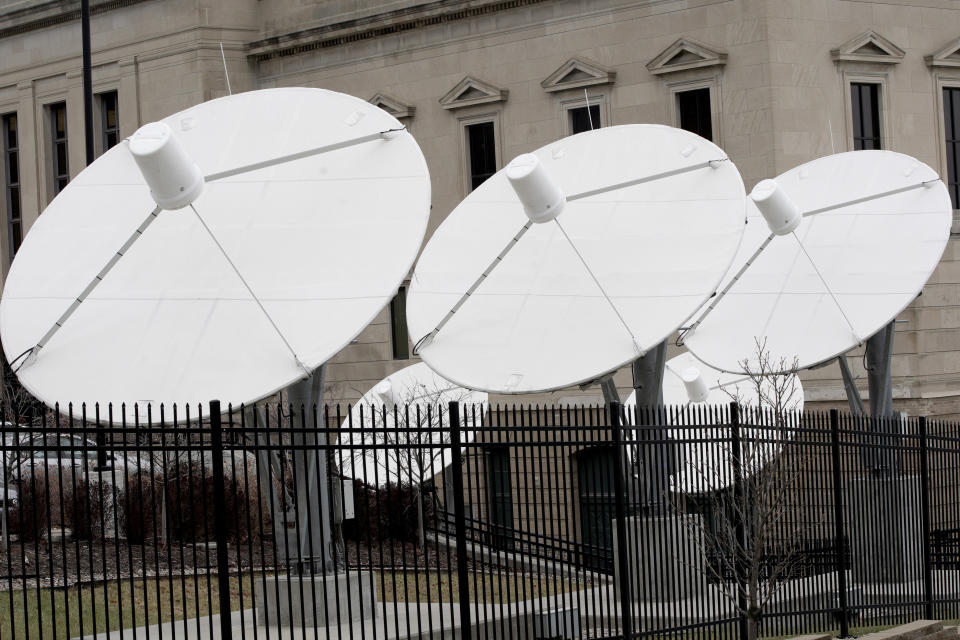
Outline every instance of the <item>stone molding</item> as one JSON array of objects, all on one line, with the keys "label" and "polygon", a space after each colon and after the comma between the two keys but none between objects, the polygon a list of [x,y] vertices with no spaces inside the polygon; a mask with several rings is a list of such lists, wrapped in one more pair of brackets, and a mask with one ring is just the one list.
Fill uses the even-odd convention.
[{"label": "stone molding", "polygon": [[574,89],[613,83],[616,77],[616,72],[609,68],[582,57],[575,56],[563,64],[540,83],[542,88],[547,92],[554,92],[569,89]]},{"label": "stone molding", "polygon": [[367,101],[382,109],[399,120],[406,118],[412,118],[415,112],[415,107],[404,103],[393,97],[383,93],[377,93]]},{"label": "stone molding", "polygon": [[887,64],[897,64],[904,58],[905,52],[891,41],[873,30],[869,30],[844,43],[831,51],[831,58],[837,62],[861,62]]},{"label": "stone molding", "polygon": [[444,109],[452,110],[475,105],[505,101],[508,96],[508,91],[472,77],[468,75],[438,101]]},{"label": "stone molding", "polygon": [[647,69],[654,75],[659,75],[692,69],[725,65],[727,60],[727,53],[722,51],[688,38],[680,38],[664,50],[646,65]]},{"label": "stone molding", "polygon": [[924,57],[926,64],[931,67],[960,68],[960,37],[953,40],[936,52]]}]

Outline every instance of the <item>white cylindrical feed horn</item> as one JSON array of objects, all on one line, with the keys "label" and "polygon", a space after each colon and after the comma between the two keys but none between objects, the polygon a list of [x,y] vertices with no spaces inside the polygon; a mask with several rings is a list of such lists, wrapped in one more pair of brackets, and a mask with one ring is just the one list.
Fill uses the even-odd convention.
[{"label": "white cylindrical feed horn", "polygon": [[765,179],[758,183],[751,192],[750,197],[756,205],[773,233],[777,235],[785,235],[794,231],[799,225],[802,219],[802,213],[794,201],[782,190],[774,179]]},{"label": "white cylindrical feed horn", "polygon": [[554,219],[562,211],[566,201],[565,196],[560,188],[553,180],[535,154],[522,154],[510,162],[506,169],[506,175],[510,183],[524,207],[524,211],[530,220],[537,223],[544,223]]},{"label": "white cylindrical feed horn", "polygon": [[680,376],[686,390],[690,402],[698,403],[706,401],[709,395],[709,390],[703,377],[700,370],[694,367],[684,369]]},{"label": "white cylindrical feed horn", "polygon": [[397,403],[392,383],[388,380],[382,380],[376,387],[376,393],[380,398],[383,403],[388,409],[392,409]]},{"label": "white cylindrical feed horn", "polygon": [[202,192],[204,183],[203,174],[197,165],[191,160],[175,137],[171,128],[164,122],[153,122],[145,125],[138,129],[129,140],[129,149],[134,158],[150,189],[153,198],[161,208],[169,210],[182,208],[192,203]]}]

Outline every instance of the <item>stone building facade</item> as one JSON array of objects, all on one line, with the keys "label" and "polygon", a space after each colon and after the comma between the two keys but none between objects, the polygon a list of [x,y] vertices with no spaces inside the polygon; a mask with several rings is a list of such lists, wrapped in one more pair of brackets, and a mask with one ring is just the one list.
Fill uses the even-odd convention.
[{"label": "stone building facade", "polygon": [[[510,159],[584,127],[649,122],[696,128],[725,149],[740,169],[747,187],[813,158],[869,144],[914,155],[956,184],[957,169],[947,156],[960,151],[960,5],[952,0],[329,0],[93,0],[93,67],[98,151],[133,132],[139,125],[227,93],[226,67],[232,92],[283,86],[322,87],[363,97],[394,113],[412,132],[426,155],[433,186],[433,208],[427,237],[485,173],[504,166]],[[66,179],[84,167],[79,2],[0,0],[0,112],[4,127],[5,180],[0,198],[0,268],[5,275],[17,243]],[[895,407],[908,413],[960,418],[960,223],[955,222],[950,244],[923,293],[898,319],[893,367]],[[328,401],[354,401],[383,376],[412,363],[400,298],[327,366]],[[837,365],[803,373],[808,407],[846,405]],[[599,391],[575,389],[521,400],[556,402],[600,401]],[[865,392],[866,376],[857,356],[850,360]],[[615,378],[625,395],[631,382],[628,370]]]}]

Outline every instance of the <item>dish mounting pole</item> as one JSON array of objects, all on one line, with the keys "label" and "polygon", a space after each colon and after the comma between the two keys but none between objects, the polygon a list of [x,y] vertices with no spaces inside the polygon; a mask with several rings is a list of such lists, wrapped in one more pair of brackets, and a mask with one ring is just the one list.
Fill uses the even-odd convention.
[{"label": "dish mounting pole", "polygon": [[[317,431],[324,429],[322,397],[325,378],[325,364],[304,378],[286,388],[288,405],[290,409],[290,424],[294,428],[292,443],[294,448],[292,469],[295,480],[295,509],[293,522],[287,522],[287,535],[284,540],[288,562],[295,563],[302,574],[309,575],[318,572],[332,572],[332,537],[330,493],[328,484],[327,445],[327,434]],[[293,555],[294,544],[298,555]]]},{"label": "dish mounting pole", "polygon": [[634,459],[638,462],[643,502],[649,512],[662,514],[669,485],[669,478],[675,471],[675,461],[670,447],[666,442],[666,432],[660,426],[663,408],[663,380],[665,369],[667,344],[666,340],[651,349],[644,355],[634,361],[631,368],[636,401],[635,427],[637,431],[633,439],[653,441],[645,446],[639,446]]},{"label": "dish mounting pole", "polygon": [[[867,340],[865,358],[869,389],[870,421],[867,428],[881,439],[884,434],[894,435],[900,432],[900,421],[895,418],[892,401],[891,371],[895,328],[895,319]],[[867,448],[863,450],[865,466],[875,475],[884,476],[897,473],[902,466],[900,456],[893,451],[885,451],[881,449]]]},{"label": "dish mounting pole", "polygon": [[856,416],[861,417],[865,414],[862,398],[857,388],[847,359],[846,354],[842,354],[836,359],[840,368],[846,394],[851,413]]}]

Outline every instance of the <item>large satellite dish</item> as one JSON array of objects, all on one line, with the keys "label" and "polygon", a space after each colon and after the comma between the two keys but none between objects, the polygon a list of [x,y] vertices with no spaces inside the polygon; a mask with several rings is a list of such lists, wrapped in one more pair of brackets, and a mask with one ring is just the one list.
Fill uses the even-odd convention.
[{"label": "large satellite dish", "polygon": [[[450,383],[421,362],[407,367],[389,376],[370,389],[350,411],[349,417],[342,422],[338,442],[342,447],[336,454],[343,474],[371,485],[418,483],[434,477],[453,461],[448,438],[444,438],[446,420],[442,418],[450,401],[463,404],[467,421],[481,421],[488,402],[487,393],[466,389]],[[474,430],[466,429],[460,437],[465,446],[474,439]]]},{"label": "large satellite dish", "polygon": [[11,268],[0,305],[0,325],[5,353],[26,389],[49,405],[108,403],[204,403],[214,398],[233,405],[258,400],[308,375],[357,335],[385,305],[409,270],[424,236],[431,201],[428,171],[418,145],[395,118],[358,98],[320,89],[292,88],[249,92],[207,102],[146,126],[85,169],[55,198],[28,234]]},{"label": "large satellite dish", "polygon": [[807,368],[829,360],[862,343],[896,317],[918,295],[938,263],[949,238],[952,208],[946,187],[933,169],[912,157],[889,151],[858,151],[823,157],[758,184],[751,194],[747,230],[733,269],[718,294],[685,336],[684,343],[701,360],[723,371],[740,372],[757,357],[758,344],[782,370],[788,370],[796,359],[798,368]]},{"label": "large satellite dish", "polygon": [[673,333],[712,295],[740,245],[745,219],[745,197],[740,173],[719,147],[689,132],[659,125],[626,125],[599,129],[566,138],[519,157],[472,192],[440,226],[424,250],[415,269],[408,299],[408,324],[423,359],[442,376],[466,387],[502,393],[540,392],[591,381],[639,357]]},{"label": "large satellite dish", "polygon": [[[732,484],[734,478],[730,444],[730,428],[724,424],[726,414],[723,406],[735,401],[745,408],[748,416],[751,410],[769,411],[780,405],[779,415],[785,422],[778,428],[751,427],[747,419],[741,429],[743,436],[753,446],[744,453],[744,473],[755,473],[781,452],[787,440],[795,436],[793,420],[803,411],[804,395],[801,381],[796,374],[785,374],[774,381],[770,376],[758,378],[759,386],[750,376],[719,371],[699,361],[688,351],[673,358],[666,363],[663,382],[664,407],[688,407],[689,424],[698,426],[664,429],[664,436],[678,442],[679,471],[672,478],[673,490],[696,494],[723,488]],[[624,404],[631,409],[636,409],[636,396],[634,391]],[[638,429],[628,429],[628,437],[633,440],[637,437]]]}]

